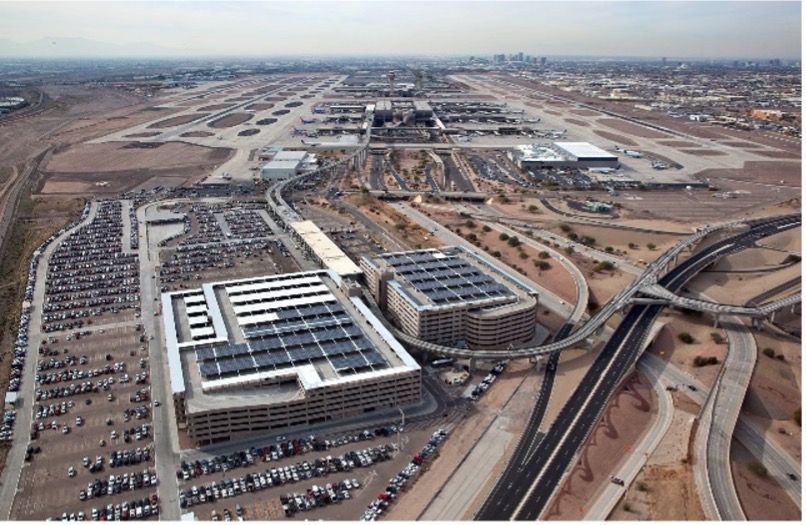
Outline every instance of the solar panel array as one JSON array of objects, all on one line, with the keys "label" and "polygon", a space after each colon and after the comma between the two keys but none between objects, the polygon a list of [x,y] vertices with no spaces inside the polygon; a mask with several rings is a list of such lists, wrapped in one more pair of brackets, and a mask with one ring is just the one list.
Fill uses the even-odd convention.
[{"label": "solar panel array", "polygon": [[320,304],[286,308],[274,312],[279,319],[273,322],[243,328],[247,343],[227,343],[195,350],[201,374],[205,380],[220,379],[282,369],[326,359],[338,373],[344,375],[363,371],[378,370],[388,367],[387,361],[355,323],[342,306],[334,301]]},{"label": "solar panel array", "polygon": [[396,272],[415,288],[428,297],[433,304],[440,305],[504,297],[515,297],[514,293],[505,286],[456,255],[445,255],[440,252],[414,252],[410,254],[394,254],[381,256]]}]

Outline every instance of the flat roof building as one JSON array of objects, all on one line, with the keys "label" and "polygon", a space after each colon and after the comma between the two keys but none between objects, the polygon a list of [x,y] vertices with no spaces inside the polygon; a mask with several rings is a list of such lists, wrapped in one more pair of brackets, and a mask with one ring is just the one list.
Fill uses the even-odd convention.
[{"label": "flat roof building", "polygon": [[[323,270],[203,284],[200,288],[162,294],[163,318],[171,385],[178,422],[191,438],[200,443],[209,443],[292,427],[307,426],[382,409],[419,403],[420,397],[420,367],[362,301],[340,291],[341,279],[334,271]],[[191,323],[197,315],[205,333],[194,333]]]},{"label": "flat roof building", "polygon": [[511,159],[520,167],[530,168],[534,167],[539,168],[547,167],[556,168],[617,168],[619,164],[618,157],[596,146],[586,142],[556,142],[552,143],[533,144],[516,146],[510,154]]},{"label": "flat roof building", "polygon": [[530,340],[535,334],[537,318],[538,292],[517,276],[506,270],[490,263],[463,247],[450,247],[437,250],[433,249],[383,254],[376,257],[362,257],[361,264],[369,289],[391,322],[408,335],[434,343],[454,345],[465,344],[471,348],[500,349]]}]

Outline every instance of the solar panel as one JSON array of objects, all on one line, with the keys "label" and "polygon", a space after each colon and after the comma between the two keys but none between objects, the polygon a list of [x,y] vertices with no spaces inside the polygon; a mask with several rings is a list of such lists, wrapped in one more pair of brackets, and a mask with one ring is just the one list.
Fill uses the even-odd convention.
[{"label": "solar panel", "polygon": [[384,365],[388,363],[381,353],[374,350],[366,352],[362,352],[362,354],[366,360],[370,365]]},{"label": "solar panel", "polygon": [[205,363],[200,366],[200,372],[202,376],[206,378],[211,376],[218,375],[219,373],[218,367],[217,363]]},{"label": "solar panel", "polygon": [[215,355],[215,352],[213,348],[202,348],[196,350],[196,357],[198,361],[204,361],[213,359]]}]

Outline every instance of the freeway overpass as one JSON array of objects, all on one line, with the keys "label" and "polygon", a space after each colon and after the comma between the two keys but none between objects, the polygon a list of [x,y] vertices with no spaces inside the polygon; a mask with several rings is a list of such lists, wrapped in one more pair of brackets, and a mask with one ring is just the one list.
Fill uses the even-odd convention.
[{"label": "freeway overpass", "polygon": [[[657,305],[636,305],[631,308],[536,448],[527,458],[521,468],[500,479],[491,495],[474,518],[480,520],[538,520],[574,461],[579,449],[584,443],[610,397],[637,360],[648,332],[663,306]],[[749,230],[718,241],[672,269],[660,279],[659,283],[673,291],[678,290],[697,273],[720,257],[743,250],[758,238],[765,237],[800,224],[800,216],[785,216],[754,223]],[[529,426],[525,432],[533,434],[537,430]]]},{"label": "freeway overpass", "polygon": [[[741,306],[725,305],[678,295],[657,284],[653,284],[641,288],[640,293],[660,299],[665,303],[677,307],[720,315],[739,315],[757,318],[765,318],[777,311],[801,302],[801,293],[798,292],[783,298],[760,305],[754,306]],[[633,298],[629,301],[640,304],[641,298]]]}]

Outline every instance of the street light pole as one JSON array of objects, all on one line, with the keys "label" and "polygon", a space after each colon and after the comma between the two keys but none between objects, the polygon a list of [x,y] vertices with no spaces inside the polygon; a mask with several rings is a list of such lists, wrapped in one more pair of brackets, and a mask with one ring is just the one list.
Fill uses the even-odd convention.
[{"label": "street light pole", "polygon": [[399,452],[401,450],[400,441],[400,435],[405,425],[405,414],[402,409],[398,405],[398,411],[400,412],[401,418],[401,423],[397,433],[397,446]]}]

